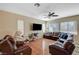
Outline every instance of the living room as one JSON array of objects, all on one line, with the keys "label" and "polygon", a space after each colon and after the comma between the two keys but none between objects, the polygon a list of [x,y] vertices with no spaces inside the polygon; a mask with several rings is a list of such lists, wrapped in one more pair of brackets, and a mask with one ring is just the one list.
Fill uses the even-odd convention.
[{"label": "living room", "polygon": [[[67,4],[63,3],[59,4],[53,3],[18,3],[20,4],[16,3],[4,3],[0,4],[0,41],[1,39],[0,44],[0,54],[3,55],[21,55],[19,54],[24,55],[22,54],[27,55],[73,55],[71,54],[76,55],[78,55],[79,53],[78,48],[79,50],[79,43],[78,45],[79,39],[78,41],[79,35],[79,30],[78,32],[79,26],[78,28],[79,24],[79,17],[78,12],[79,8],[79,4]],[[66,45],[66,42],[68,42],[68,44],[66,49],[65,51],[62,45]],[[16,48],[11,48],[11,43],[13,43],[13,46]],[[8,41],[11,41],[10,45],[9,43],[8,45]],[[14,46],[17,45],[18,47]],[[70,34],[70,38],[69,36]],[[65,38],[66,36],[66,40]],[[62,43],[63,42],[65,43]],[[19,51],[20,50],[22,51]]]}]

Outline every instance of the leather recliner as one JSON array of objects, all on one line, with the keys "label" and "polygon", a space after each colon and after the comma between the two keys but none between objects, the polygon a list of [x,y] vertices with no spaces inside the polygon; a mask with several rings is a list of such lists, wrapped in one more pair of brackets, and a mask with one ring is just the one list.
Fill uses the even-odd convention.
[{"label": "leather recliner", "polygon": [[[28,46],[27,45],[21,44],[22,46],[19,45],[18,44],[16,45],[17,42],[15,42],[15,40],[12,38],[12,36],[8,35],[5,36],[3,39],[0,41],[0,53],[1,53],[1,55],[19,55],[22,54],[22,55],[31,55],[32,52],[32,49]],[[17,47],[17,45],[19,46]],[[17,48],[15,48],[16,46]]]},{"label": "leather recliner", "polygon": [[64,46],[64,48],[58,47],[60,46],[53,45],[49,45],[49,53],[53,55],[71,55],[73,52],[75,48],[75,45],[70,42],[67,42]]}]

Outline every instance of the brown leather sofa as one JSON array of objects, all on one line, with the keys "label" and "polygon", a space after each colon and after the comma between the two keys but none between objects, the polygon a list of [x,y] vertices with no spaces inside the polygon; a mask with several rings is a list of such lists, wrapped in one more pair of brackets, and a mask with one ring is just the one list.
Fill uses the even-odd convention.
[{"label": "brown leather sofa", "polygon": [[53,55],[71,55],[73,52],[75,48],[75,45],[70,42],[67,42],[64,46],[64,48],[58,47],[60,46],[53,45],[49,45],[49,53]]},{"label": "brown leather sofa", "polygon": [[43,38],[49,39],[57,41],[59,38],[59,36],[60,32],[55,32],[51,33],[53,32],[47,32],[49,33],[45,33],[43,36]]},{"label": "brown leather sofa", "polygon": [[[0,53],[1,53],[1,55],[21,55],[22,54],[22,55],[31,55],[32,52],[32,49],[28,46],[24,44],[23,42],[18,42],[18,43],[17,42],[15,42],[15,40],[12,38],[12,36],[9,35],[7,35],[0,41]],[[17,48],[15,48],[16,46]],[[20,43],[18,44],[18,43]]]}]

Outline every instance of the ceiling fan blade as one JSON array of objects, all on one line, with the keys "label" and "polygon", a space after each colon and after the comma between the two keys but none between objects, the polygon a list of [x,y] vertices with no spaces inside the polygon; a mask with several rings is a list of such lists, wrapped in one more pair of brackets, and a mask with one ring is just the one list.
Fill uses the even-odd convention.
[{"label": "ceiling fan blade", "polygon": [[52,15],[56,13],[54,12],[51,13]]},{"label": "ceiling fan blade", "polygon": [[55,14],[55,12],[49,12],[49,14]]},{"label": "ceiling fan blade", "polygon": [[50,13],[52,12],[49,12],[48,16],[51,16],[55,14],[54,12]]},{"label": "ceiling fan blade", "polygon": [[54,17],[60,16],[58,15],[51,15]]}]

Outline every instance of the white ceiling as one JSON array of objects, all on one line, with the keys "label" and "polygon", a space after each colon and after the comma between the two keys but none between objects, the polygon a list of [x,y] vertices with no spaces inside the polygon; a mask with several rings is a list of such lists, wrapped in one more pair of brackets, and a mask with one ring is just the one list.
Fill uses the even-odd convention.
[{"label": "white ceiling", "polygon": [[[3,10],[16,13],[27,16],[32,17],[38,19],[47,21],[52,20],[59,18],[64,17],[75,15],[79,15],[79,3],[40,3],[40,7],[36,7],[35,8],[34,3],[0,3],[0,10]],[[60,16],[56,17],[52,17],[51,19],[48,19],[44,18],[44,15],[47,15],[49,11],[55,12],[55,13]]]}]

